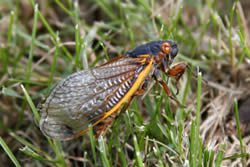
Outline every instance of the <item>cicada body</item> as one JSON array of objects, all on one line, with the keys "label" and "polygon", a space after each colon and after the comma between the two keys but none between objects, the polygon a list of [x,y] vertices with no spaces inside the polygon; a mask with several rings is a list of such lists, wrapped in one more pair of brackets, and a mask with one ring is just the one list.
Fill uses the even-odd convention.
[{"label": "cicada body", "polygon": [[163,87],[168,96],[175,100],[167,86],[167,85],[160,77],[159,70],[163,71],[166,75],[175,77],[178,79],[183,73],[186,67],[184,63],[174,66],[173,70],[169,67],[173,59],[177,54],[178,50],[177,45],[172,41],[155,41],[137,47],[133,50],[127,52],[125,56],[115,58],[108,62],[95,68],[78,72],[69,76],[57,84],[40,108],[41,113],[40,128],[45,135],[60,140],[67,140],[75,138],[82,135],[88,131],[91,124],[98,133],[106,128],[105,124],[112,121],[114,116],[124,104],[131,101],[139,92],[143,92],[145,88],[145,82],[152,77],[158,81]]}]

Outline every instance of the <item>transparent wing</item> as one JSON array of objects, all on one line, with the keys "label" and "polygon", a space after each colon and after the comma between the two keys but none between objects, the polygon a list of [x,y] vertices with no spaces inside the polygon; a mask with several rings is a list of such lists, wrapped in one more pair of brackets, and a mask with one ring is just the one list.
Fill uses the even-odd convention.
[{"label": "transparent wing", "polygon": [[80,71],[69,76],[60,82],[52,91],[41,107],[41,113],[40,128],[44,134],[50,137],[63,140],[74,138],[74,136],[88,129],[89,124],[95,125],[96,122],[102,118],[104,114],[112,108],[123,97],[133,84],[135,75],[143,67],[142,60],[144,58],[127,58],[121,57],[99,67],[89,70]]}]

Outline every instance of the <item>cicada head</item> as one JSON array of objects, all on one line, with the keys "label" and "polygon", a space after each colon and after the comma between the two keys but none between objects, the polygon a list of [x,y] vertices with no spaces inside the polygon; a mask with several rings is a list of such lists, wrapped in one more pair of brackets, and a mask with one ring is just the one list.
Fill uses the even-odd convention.
[{"label": "cicada head", "polygon": [[173,60],[176,56],[178,52],[178,48],[176,43],[173,41],[169,40],[166,40],[162,41],[154,41],[141,45],[140,45],[132,50],[128,51],[126,54],[127,56],[132,57],[138,57],[142,55],[160,56],[160,58],[166,58],[169,60]]},{"label": "cicada head", "polygon": [[141,45],[138,46],[132,50],[128,51],[126,54],[127,56],[132,57],[139,57],[145,55],[149,55],[154,58],[155,62],[156,65],[161,66],[161,65],[163,66],[163,70],[166,71],[172,63],[174,59],[177,55],[178,51],[178,47],[176,43],[174,41],[170,40],[162,40],[158,41],[154,41]]}]

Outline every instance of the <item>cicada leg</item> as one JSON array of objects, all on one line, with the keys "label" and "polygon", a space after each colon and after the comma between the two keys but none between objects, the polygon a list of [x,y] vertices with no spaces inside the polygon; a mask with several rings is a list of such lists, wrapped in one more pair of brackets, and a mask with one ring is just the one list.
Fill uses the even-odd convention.
[{"label": "cicada leg", "polygon": [[144,94],[145,93],[145,89],[142,88],[142,89],[137,90],[134,95],[136,96],[140,96]]},{"label": "cicada leg", "polygon": [[145,79],[145,80],[141,87],[135,92],[134,96],[140,96],[144,94],[145,93],[148,86],[148,79]]},{"label": "cicada leg", "polygon": [[111,126],[111,125],[115,118],[117,114],[115,113],[111,115],[103,120],[94,127],[95,138],[97,138],[101,135],[104,135],[107,131],[108,127]]},{"label": "cicada leg", "polygon": [[111,125],[115,119],[117,115],[119,115],[120,112],[127,110],[127,109],[130,105],[132,101],[133,97],[130,98],[130,99],[119,112],[115,112],[108,117],[103,120],[97,124],[94,128],[95,138],[97,138],[101,135],[104,135],[107,131],[107,130]]},{"label": "cicada leg", "polygon": [[184,73],[187,66],[185,63],[180,63],[176,64],[169,69],[166,73],[168,76],[176,78],[175,79],[175,86],[177,91],[176,92],[176,96],[179,92],[179,89],[178,84],[180,79]]},{"label": "cicada leg", "polygon": [[160,84],[163,88],[165,92],[168,96],[169,97],[176,102],[179,106],[184,107],[186,107],[180,103],[176,98],[176,97],[173,96],[168,86],[167,87],[167,83],[163,80],[159,74],[159,71],[157,70],[155,70],[153,76],[157,82],[161,83]]}]

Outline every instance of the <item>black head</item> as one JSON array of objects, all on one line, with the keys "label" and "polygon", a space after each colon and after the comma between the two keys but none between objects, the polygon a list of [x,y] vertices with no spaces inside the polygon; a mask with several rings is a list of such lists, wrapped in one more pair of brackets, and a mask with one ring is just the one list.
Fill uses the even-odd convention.
[{"label": "black head", "polygon": [[173,60],[175,56],[176,56],[178,52],[178,48],[176,43],[174,41],[168,40],[164,40],[166,41],[154,41],[141,45],[140,45],[134,49],[127,52],[126,55],[130,56],[131,57],[139,57],[137,56],[148,54],[154,56],[159,54],[159,52],[160,52],[166,55],[167,59]]}]

